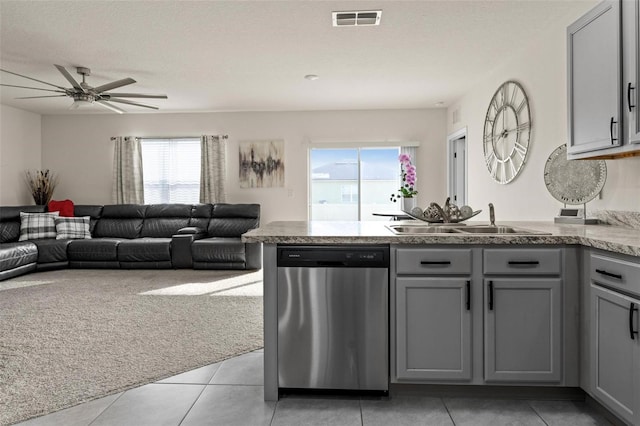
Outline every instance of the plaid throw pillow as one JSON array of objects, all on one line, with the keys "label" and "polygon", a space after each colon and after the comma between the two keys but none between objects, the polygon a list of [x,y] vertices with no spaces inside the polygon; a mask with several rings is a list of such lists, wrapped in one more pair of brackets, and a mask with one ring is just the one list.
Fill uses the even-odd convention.
[{"label": "plaid throw pillow", "polygon": [[54,218],[59,216],[59,212],[45,213],[30,213],[20,212],[20,217],[21,221],[19,241],[38,239],[56,238],[56,230]]},{"label": "plaid throw pillow", "polygon": [[55,239],[91,239],[90,230],[90,216],[84,216],[80,217],[55,217],[55,226],[57,234]]}]

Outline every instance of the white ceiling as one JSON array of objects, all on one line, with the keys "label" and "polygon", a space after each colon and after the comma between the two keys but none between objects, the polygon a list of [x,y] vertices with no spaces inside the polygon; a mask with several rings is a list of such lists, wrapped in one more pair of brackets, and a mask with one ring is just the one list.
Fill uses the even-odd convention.
[{"label": "white ceiling", "polygon": [[[225,111],[266,111],[433,108],[438,101],[448,105],[467,91],[481,78],[516,52],[526,48],[550,26],[587,10],[594,2],[581,0],[368,1],[16,1],[0,0],[0,57],[1,68],[66,87],[70,86],[52,64],[63,65],[80,80],[73,67],[84,66],[93,70],[87,83],[96,86],[127,77],[136,79],[137,83],[118,90],[139,93],[166,93],[169,99],[146,102],[159,106],[161,112]],[[70,98],[15,100],[16,96],[35,96],[48,93],[32,90],[3,87],[0,91],[0,103],[42,114],[58,114],[95,112],[112,113],[97,107],[69,112]],[[332,28],[331,12],[339,10],[369,10],[382,9],[381,26]],[[1,72],[1,83],[40,87],[47,86]],[[130,112],[150,112],[145,109],[118,104]],[[304,80],[305,74],[316,74],[321,77],[315,81]]]}]

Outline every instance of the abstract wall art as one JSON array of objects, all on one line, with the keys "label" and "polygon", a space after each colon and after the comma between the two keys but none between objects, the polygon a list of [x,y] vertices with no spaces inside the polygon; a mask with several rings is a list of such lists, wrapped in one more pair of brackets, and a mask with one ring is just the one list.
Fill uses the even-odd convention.
[{"label": "abstract wall art", "polygon": [[257,188],[284,187],[284,140],[261,140],[257,141],[239,141],[239,179],[241,188]]}]

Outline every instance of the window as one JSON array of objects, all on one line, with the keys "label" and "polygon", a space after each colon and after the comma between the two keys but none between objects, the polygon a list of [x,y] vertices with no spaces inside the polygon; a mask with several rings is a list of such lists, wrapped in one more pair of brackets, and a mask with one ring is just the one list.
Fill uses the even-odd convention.
[{"label": "window", "polygon": [[144,194],[145,204],[174,203],[182,203],[191,204],[199,202],[200,184],[200,167],[201,157],[200,138],[177,138],[175,139],[141,139],[143,163]]},{"label": "window", "polygon": [[373,213],[394,212],[399,210],[400,206],[390,200],[391,194],[397,192],[400,185],[399,146],[390,148],[311,148],[310,153],[310,220],[389,220],[385,217],[373,216]]}]

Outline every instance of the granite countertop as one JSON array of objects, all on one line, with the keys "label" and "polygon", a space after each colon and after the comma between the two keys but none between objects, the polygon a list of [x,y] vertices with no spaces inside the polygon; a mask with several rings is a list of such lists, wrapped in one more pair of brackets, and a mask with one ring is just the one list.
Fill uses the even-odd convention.
[{"label": "granite countertop", "polygon": [[[396,235],[384,225],[419,224],[415,221],[373,221],[369,222],[345,221],[278,221],[266,224],[243,235],[242,240],[246,242],[256,242],[278,244],[488,244],[570,244],[581,245],[634,256],[640,256],[640,229],[608,225],[584,225],[558,224],[551,222],[520,221],[498,222],[499,226],[509,226],[547,233],[551,235],[516,235],[502,234],[498,235],[454,234]],[[467,225],[486,225],[486,222],[471,222]]]}]

